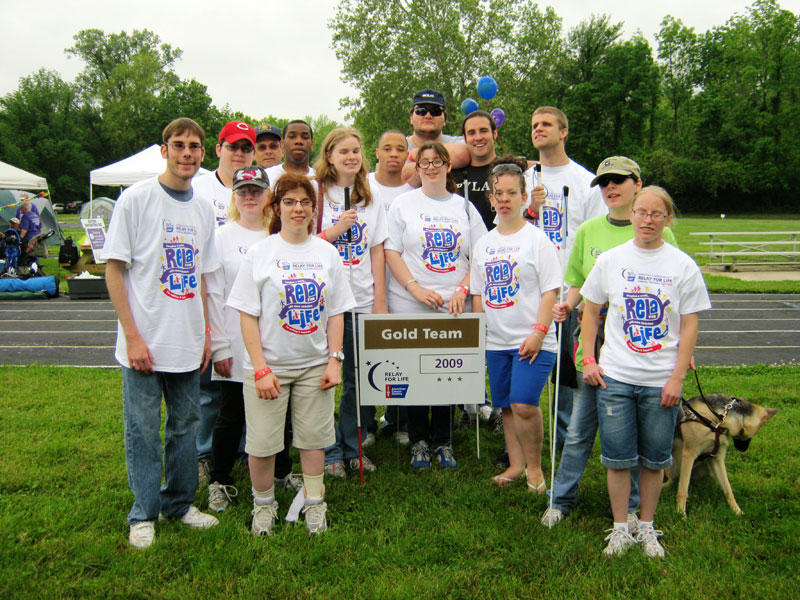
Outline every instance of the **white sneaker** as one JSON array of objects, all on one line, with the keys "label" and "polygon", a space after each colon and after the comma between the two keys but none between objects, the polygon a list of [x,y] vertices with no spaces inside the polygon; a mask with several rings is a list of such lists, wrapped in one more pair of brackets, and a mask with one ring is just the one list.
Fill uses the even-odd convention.
[{"label": "white sneaker", "polygon": [[408,433],[403,431],[398,431],[393,434],[393,439],[398,443],[405,446],[410,444],[410,438]]},{"label": "white sneaker", "polygon": [[657,539],[663,535],[663,531],[656,530],[651,526],[647,527],[642,527],[639,531],[636,537],[636,542],[640,544],[644,553],[649,557],[654,558],[659,558],[665,556],[665,550]]},{"label": "white sneaker", "polygon": [[549,528],[553,526],[563,520],[565,516],[561,510],[557,508],[548,508],[544,513],[541,519],[541,524],[544,526]]},{"label": "white sneaker", "polygon": [[327,505],[322,498],[314,499],[310,499],[306,498],[302,511],[305,517],[306,528],[309,535],[316,534],[327,530],[327,524],[326,513]]},{"label": "white sneaker", "polygon": [[272,535],[272,529],[278,519],[278,503],[274,501],[270,503],[259,505],[255,503],[252,512],[253,519],[251,525],[251,532],[256,535]]},{"label": "white sneaker", "polygon": [[635,511],[633,511],[628,513],[627,517],[627,521],[631,535],[636,537],[638,531],[640,526],[640,523],[637,515]]},{"label": "white sneaker", "polygon": [[492,407],[487,405],[483,405],[479,407],[478,411],[480,415],[481,420],[485,422],[489,420],[489,419],[492,414]]},{"label": "white sneaker", "polygon": [[362,447],[368,447],[374,445],[376,441],[375,435],[373,433],[369,432],[365,437],[362,443]]},{"label": "white sneaker", "polygon": [[624,530],[610,528],[610,533],[604,540],[609,542],[604,551],[605,556],[610,557],[616,555],[623,554],[631,546],[637,543],[630,533]]},{"label": "white sneaker", "polygon": [[130,526],[129,538],[129,542],[131,546],[142,549],[151,546],[154,540],[155,531],[153,521],[142,521]]},{"label": "white sneaker", "polygon": [[194,506],[190,506],[189,510],[180,519],[181,523],[189,527],[197,529],[206,529],[218,525],[218,520],[213,516],[201,512]]},{"label": "white sneaker", "polygon": [[344,479],[346,477],[346,473],[344,463],[340,461],[335,461],[337,462],[329,463],[324,465],[324,472],[325,474]]},{"label": "white sneaker", "polygon": [[[363,455],[363,470],[366,472],[374,472],[378,469],[371,460],[365,455]],[[350,469],[354,471],[359,471],[360,467],[359,459],[357,457],[350,459],[349,464]]]},{"label": "white sneaker", "polygon": [[209,509],[218,512],[224,511],[238,494],[238,490],[232,485],[226,485],[215,482],[208,485],[208,505]]}]

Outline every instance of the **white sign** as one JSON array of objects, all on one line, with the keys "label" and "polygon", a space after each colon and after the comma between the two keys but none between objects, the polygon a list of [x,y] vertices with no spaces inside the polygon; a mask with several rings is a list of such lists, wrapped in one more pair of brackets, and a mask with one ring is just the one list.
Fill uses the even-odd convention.
[{"label": "white sign", "polygon": [[81,219],[81,223],[85,231],[92,250],[95,263],[100,264],[106,262],[101,257],[105,242],[105,230],[103,218],[91,218],[89,219]]},{"label": "white sign", "polygon": [[443,313],[423,314],[359,315],[359,379],[360,401],[362,405],[424,405],[483,404],[485,397],[485,318],[483,313],[466,313],[456,317]]}]

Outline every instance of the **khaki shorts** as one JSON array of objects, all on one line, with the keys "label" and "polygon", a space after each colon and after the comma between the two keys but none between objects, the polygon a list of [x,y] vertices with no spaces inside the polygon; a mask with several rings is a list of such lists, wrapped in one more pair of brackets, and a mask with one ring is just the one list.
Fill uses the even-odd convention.
[{"label": "khaki shorts", "polygon": [[323,364],[318,366],[276,373],[282,391],[277,399],[258,398],[252,370],[243,370],[243,387],[246,421],[246,453],[258,457],[272,456],[284,449],[283,436],[287,407],[291,398],[291,415],[293,434],[293,444],[296,448],[310,450],[326,448],[335,442],[334,418],[334,401],[335,387],[320,391],[321,378],[327,365]]}]

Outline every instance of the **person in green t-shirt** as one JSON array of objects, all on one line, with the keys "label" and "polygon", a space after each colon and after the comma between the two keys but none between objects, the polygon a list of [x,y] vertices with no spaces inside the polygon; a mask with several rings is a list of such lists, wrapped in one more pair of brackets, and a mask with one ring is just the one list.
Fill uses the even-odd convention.
[{"label": "person in green t-shirt", "polygon": [[[580,315],[582,299],[580,289],[601,253],[624,243],[635,237],[631,221],[631,210],[635,194],[642,188],[640,166],[628,157],[613,156],[601,161],[590,187],[599,186],[610,213],[586,220],[576,232],[565,276],[565,283],[570,286],[565,301],[554,305],[553,312],[555,322],[563,322],[576,307]],[[566,439],[556,477],[548,494],[553,494],[552,508],[548,507],[541,519],[543,525],[550,527],[564,518],[577,504],[578,484],[591,454],[598,427],[596,400],[596,388],[586,385],[579,376]],[[631,469],[631,489],[628,520],[633,530],[637,521],[636,512],[639,502],[639,468]],[[580,374],[583,370],[583,352],[579,342],[575,355],[575,365]],[[677,247],[676,239],[670,229],[665,228],[664,239]],[[602,326],[598,332],[595,355],[598,359],[602,341]],[[601,320],[605,318],[605,307],[601,315]],[[579,330],[575,334],[580,341]]]}]

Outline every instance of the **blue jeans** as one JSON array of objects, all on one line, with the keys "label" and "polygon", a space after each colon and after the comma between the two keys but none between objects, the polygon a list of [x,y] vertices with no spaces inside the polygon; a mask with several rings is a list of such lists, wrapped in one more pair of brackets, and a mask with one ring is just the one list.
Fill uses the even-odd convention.
[{"label": "blue jeans", "polygon": [[[325,449],[325,463],[329,464],[358,457],[358,429],[356,407],[356,373],[355,369],[353,315],[350,311],[344,314],[343,350],[345,357],[343,364],[343,388],[339,408],[339,421],[334,423],[336,438],[336,442]],[[361,406],[362,442],[366,436],[369,427],[375,420],[375,406]],[[358,318],[356,314],[356,328],[358,325]]]},{"label": "blue jeans", "polygon": [[606,375],[602,376],[607,388],[598,390],[598,405],[599,425],[602,448],[601,461],[605,467],[616,469],[628,469],[640,464],[650,470],[659,470],[670,466],[672,462],[672,450],[678,407],[661,407],[661,387],[638,386],[618,381]]},{"label": "blue jeans", "polygon": [[[548,495],[553,494],[553,506],[567,515],[577,504],[579,481],[583,474],[591,454],[598,427],[597,392],[600,386],[590,386],[582,381],[581,373],[578,373],[578,388],[573,397],[572,411],[567,434],[556,476]],[[629,511],[635,510],[639,504],[639,484],[640,466],[631,469],[631,491],[629,501]]]},{"label": "blue jeans", "polygon": [[[195,437],[199,420],[198,400],[199,370],[182,373],[157,372],[148,374],[122,366],[123,384],[123,414],[126,462],[129,487],[136,498],[127,519],[130,524],[157,519],[160,512],[168,517],[181,517],[190,509],[198,485],[198,475]],[[160,433],[162,395],[166,406],[166,416],[163,449],[164,483],[162,486],[162,443]]]},{"label": "blue jeans", "polygon": [[222,391],[220,381],[212,381],[211,376],[213,369],[213,364],[209,363],[208,367],[199,377],[199,411],[200,421],[196,437],[196,448],[198,459],[210,459],[212,455],[212,439],[214,429],[220,408]]}]

